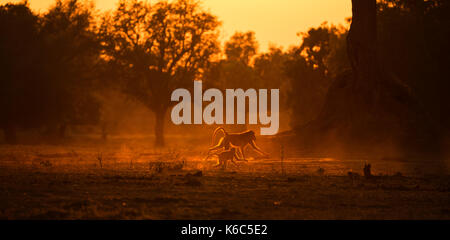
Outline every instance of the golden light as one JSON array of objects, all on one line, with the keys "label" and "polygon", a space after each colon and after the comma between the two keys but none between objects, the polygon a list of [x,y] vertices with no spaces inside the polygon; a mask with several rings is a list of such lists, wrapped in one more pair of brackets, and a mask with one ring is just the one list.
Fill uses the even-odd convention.
[{"label": "golden light", "polygon": [[[203,7],[219,17],[222,22],[221,39],[223,41],[227,39],[236,31],[254,31],[260,44],[260,50],[264,51],[268,49],[269,45],[273,44],[277,46],[288,47],[294,44],[298,44],[300,40],[296,33],[307,30],[308,28],[318,26],[325,21],[336,25],[345,23],[345,18],[351,16],[351,0],[225,0],[201,0]],[[47,8],[53,4],[55,0],[29,0],[30,6],[33,10],[40,12],[45,12]],[[111,10],[115,8],[117,0],[94,0],[97,9],[102,10]],[[0,0],[0,4],[11,2],[21,2],[24,0]]]}]

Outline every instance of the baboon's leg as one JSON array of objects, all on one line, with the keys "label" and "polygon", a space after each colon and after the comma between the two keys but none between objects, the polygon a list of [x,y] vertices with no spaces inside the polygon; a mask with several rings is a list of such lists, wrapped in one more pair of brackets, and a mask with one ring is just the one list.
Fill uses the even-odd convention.
[{"label": "baboon's leg", "polygon": [[245,146],[243,147],[238,147],[239,150],[242,156],[242,158],[238,158],[236,154],[236,160],[239,161],[244,161],[248,162],[248,161],[245,157],[245,153],[244,155],[245,150]]},{"label": "baboon's leg", "polygon": [[231,162],[236,166],[238,166],[240,165],[233,160],[236,158],[236,161],[242,161],[244,160],[240,160],[237,156],[235,152],[235,155],[231,158]]},{"label": "baboon's leg", "polygon": [[252,140],[251,139],[250,144],[256,151],[262,155],[267,156],[268,154],[263,152],[260,148],[256,146],[256,143]]},{"label": "baboon's leg", "polygon": [[232,159],[232,160],[235,164],[234,159],[236,159],[236,161],[247,161],[240,158],[239,157],[236,151]]},{"label": "baboon's leg", "polygon": [[241,160],[242,158],[241,159],[242,153],[241,151],[240,153],[240,148],[238,147],[234,147],[238,150],[236,150],[234,156],[236,159],[237,160]]},{"label": "baboon's leg", "polygon": [[219,159],[216,165],[212,166],[215,167],[217,167],[221,165],[222,165],[222,161],[223,160]]},{"label": "baboon's leg", "polygon": [[238,165],[234,160],[232,157],[231,161],[235,166],[239,166]]},{"label": "baboon's leg", "polygon": [[241,152],[242,157],[243,158],[238,160],[242,161],[247,161],[245,157],[244,151],[243,147],[239,147],[239,151]]}]

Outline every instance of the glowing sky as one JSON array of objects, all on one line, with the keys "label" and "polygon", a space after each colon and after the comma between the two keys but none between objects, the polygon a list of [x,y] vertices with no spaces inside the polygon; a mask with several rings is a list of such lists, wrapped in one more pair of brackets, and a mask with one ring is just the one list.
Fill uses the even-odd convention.
[{"label": "glowing sky", "polygon": [[[202,0],[204,9],[210,10],[214,15],[218,16],[222,23],[221,31],[222,33],[221,40],[227,39],[236,31],[246,31],[251,30],[256,33],[256,37],[260,44],[260,50],[265,51],[270,43],[280,46],[287,47],[294,44],[298,44],[300,40],[296,33],[307,30],[310,27],[317,26],[326,21],[335,24],[344,24],[346,18],[351,16],[351,0]],[[54,3],[54,0],[29,0],[31,8],[40,12],[45,12],[48,7]],[[94,0],[97,8],[101,10],[110,10],[115,8],[117,0]],[[11,2],[20,2],[23,0],[0,0],[0,4]]]}]

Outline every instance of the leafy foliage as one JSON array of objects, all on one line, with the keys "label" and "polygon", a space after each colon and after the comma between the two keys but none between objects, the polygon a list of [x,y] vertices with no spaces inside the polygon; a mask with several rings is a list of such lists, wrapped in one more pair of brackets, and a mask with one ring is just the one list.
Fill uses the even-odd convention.
[{"label": "leafy foliage", "polygon": [[1,20],[0,59],[2,67],[2,92],[0,102],[5,116],[1,124],[7,136],[7,141],[13,143],[15,139],[15,129],[19,127],[39,127],[46,126],[51,133],[59,123],[64,131],[66,124],[78,124],[95,123],[98,117],[99,107],[89,90],[95,74],[93,70],[98,59],[99,46],[92,28],[92,19],[91,8],[83,5],[74,0],[59,1],[45,14],[41,16],[32,13],[26,3],[8,4],[0,7],[0,16]]}]

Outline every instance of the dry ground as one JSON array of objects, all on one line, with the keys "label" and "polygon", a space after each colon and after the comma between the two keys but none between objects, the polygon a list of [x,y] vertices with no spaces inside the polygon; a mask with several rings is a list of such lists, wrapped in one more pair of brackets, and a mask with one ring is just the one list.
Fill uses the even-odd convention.
[{"label": "dry ground", "polygon": [[376,178],[348,177],[348,171],[362,173],[363,160],[288,157],[281,162],[279,156],[268,159],[253,159],[238,166],[231,165],[226,171],[214,168],[215,160],[203,161],[202,152],[187,148],[159,151],[138,147],[133,143],[124,143],[93,147],[91,143],[54,146],[45,145],[13,146],[0,145],[0,219],[7,219],[450,219],[450,178],[448,174],[433,175],[425,174],[421,166],[411,162],[371,161]]}]

